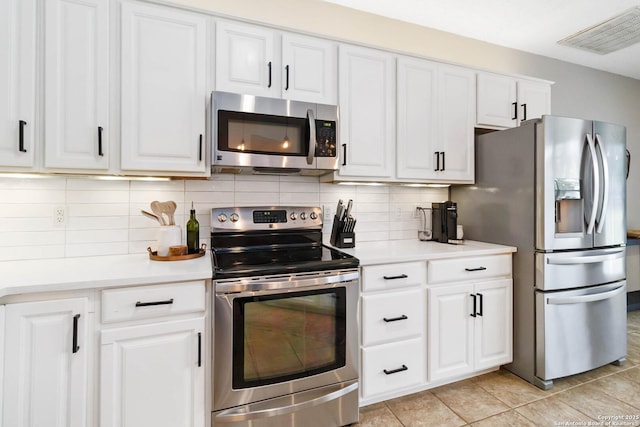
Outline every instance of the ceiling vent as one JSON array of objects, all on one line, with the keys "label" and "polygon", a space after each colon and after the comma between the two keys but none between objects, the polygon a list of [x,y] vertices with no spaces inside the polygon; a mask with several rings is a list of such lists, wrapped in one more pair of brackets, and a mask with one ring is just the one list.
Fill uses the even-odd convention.
[{"label": "ceiling vent", "polygon": [[558,41],[559,44],[583,50],[602,55],[607,54],[625,48],[634,44],[640,42],[640,5],[626,11],[603,22],[578,32],[564,39]]}]

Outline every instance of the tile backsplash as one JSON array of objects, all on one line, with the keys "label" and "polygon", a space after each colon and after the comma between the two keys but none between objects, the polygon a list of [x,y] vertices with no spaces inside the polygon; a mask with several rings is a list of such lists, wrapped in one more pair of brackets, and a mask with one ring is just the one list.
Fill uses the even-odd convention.
[{"label": "tile backsplash", "polygon": [[[150,210],[150,201],[177,201],[176,222],[184,228],[193,202],[200,225],[200,242],[208,244],[210,229],[210,209],[214,207],[235,206],[309,205],[325,207],[333,215],[338,199],[354,199],[353,214],[358,220],[356,230],[357,242],[408,239],[417,239],[418,219],[414,216],[415,206],[429,206],[431,202],[447,200],[448,188],[326,184],[313,177],[217,175],[207,180],[135,181],[119,180],[102,180],[76,177],[0,178],[0,198],[3,202],[0,211],[0,261],[14,260],[142,253],[149,247],[155,248],[158,225],[140,213],[141,209]],[[325,219],[324,234],[328,241],[332,220]]]}]

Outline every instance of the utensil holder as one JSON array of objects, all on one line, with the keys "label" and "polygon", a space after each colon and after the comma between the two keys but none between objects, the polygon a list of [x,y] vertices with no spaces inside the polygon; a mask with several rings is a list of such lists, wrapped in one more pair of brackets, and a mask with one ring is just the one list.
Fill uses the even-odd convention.
[{"label": "utensil holder", "polygon": [[351,230],[355,227],[355,219],[351,218],[351,219],[342,221],[335,215],[334,218],[330,240],[331,245],[340,248],[351,248],[355,247],[355,234],[353,231],[344,231],[346,227]]}]

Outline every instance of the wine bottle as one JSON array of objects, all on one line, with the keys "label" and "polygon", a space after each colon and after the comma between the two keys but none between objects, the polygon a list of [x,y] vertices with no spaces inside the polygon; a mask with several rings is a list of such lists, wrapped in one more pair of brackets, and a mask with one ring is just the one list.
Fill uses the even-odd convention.
[{"label": "wine bottle", "polygon": [[190,218],[186,224],[187,236],[187,241],[188,253],[190,254],[199,253],[199,224],[196,218],[195,210],[192,201],[192,206],[190,212]]}]

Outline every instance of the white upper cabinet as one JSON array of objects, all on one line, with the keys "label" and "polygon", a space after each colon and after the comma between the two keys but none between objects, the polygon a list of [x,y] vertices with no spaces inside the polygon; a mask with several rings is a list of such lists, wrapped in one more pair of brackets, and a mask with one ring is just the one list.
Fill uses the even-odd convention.
[{"label": "white upper cabinet", "polygon": [[206,95],[205,79],[206,73],[206,36],[207,16],[145,3],[123,2],[121,8],[121,164],[122,170],[147,171],[163,174],[189,173],[193,175],[207,175],[206,148],[204,144]]},{"label": "white upper cabinet", "polygon": [[339,51],[339,75],[340,137],[341,163],[339,175],[349,177],[370,177],[393,178],[395,163],[395,82],[395,56],[382,51],[350,45],[341,45]]},{"label": "white upper cabinet", "polygon": [[108,169],[110,149],[108,135],[111,131],[109,121],[109,0],[85,0],[81,2],[68,0],[48,0],[44,2],[45,12],[45,125],[44,129],[45,149],[45,168],[97,169]]},{"label": "white upper cabinet", "polygon": [[216,90],[237,93],[327,104],[335,104],[337,99],[337,48],[335,43],[321,39],[288,33],[283,33],[258,26],[220,21],[216,28]]},{"label": "white upper cabinet", "polygon": [[530,81],[515,78],[515,77],[491,73],[479,72],[477,76],[477,126],[513,127],[519,125],[521,121],[540,117],[544,114],[550,114],[550,82]]},{"label": "white upper cabinet", "polygon": [[1,0],[0,5],[0,166],[32,167],[34,163],[35,141],[34,125],[36,105],[36,0]]},{"label": "white upper cabinet", "polygon": [[471,70],[416,58],[400,57],[398,61],[398,73],[397,150],[398,160],[396,176],[401,179],[417,179],[448,182],[473,182],[474,177],[473,146],[473,127],[475,116],[475,73]]}]

